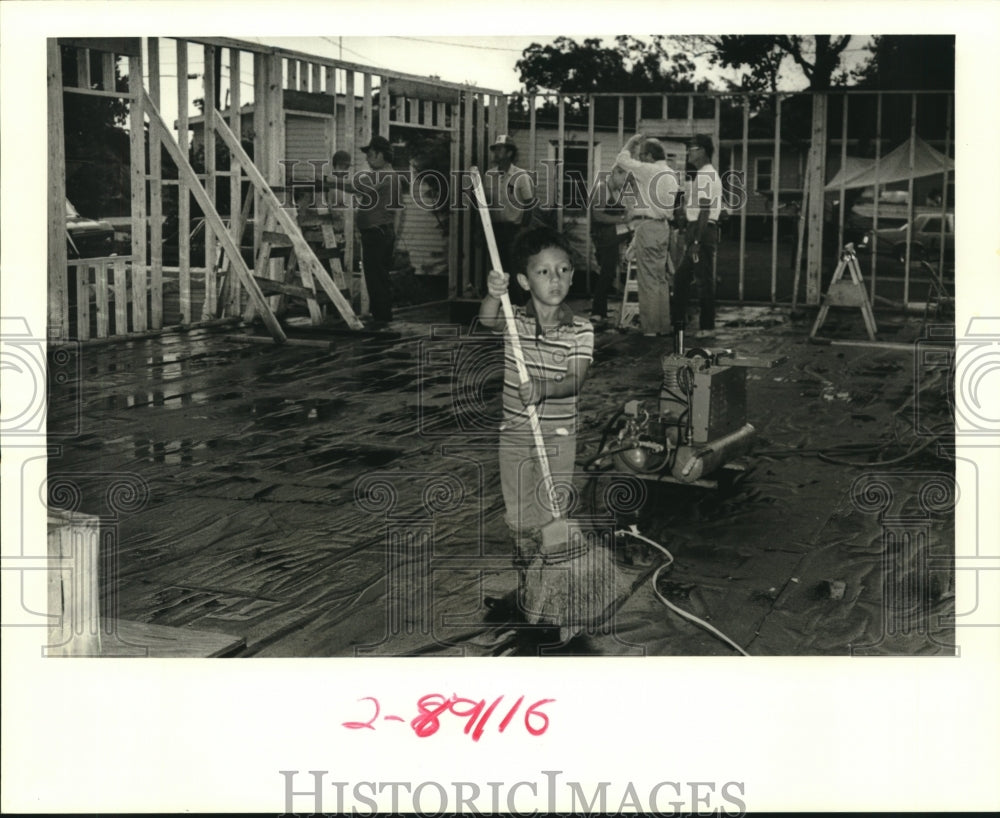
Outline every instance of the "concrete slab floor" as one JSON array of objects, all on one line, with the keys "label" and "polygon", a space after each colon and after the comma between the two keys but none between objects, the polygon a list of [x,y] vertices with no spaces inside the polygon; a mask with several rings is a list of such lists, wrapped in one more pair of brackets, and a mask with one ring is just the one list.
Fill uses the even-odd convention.
[{"label": "concrete slab floor", "polygon": [[[494,339],[468,336],[468,325],[450,324],[447,304],[404,310],[389,331],[376,335],[329,334],[330,349],[243,343],[233,330],[195,331],[118,344],[69,348],[73,359],[49,386],[50,498],[102,517],[109,532],[102,583],[105,614],[119,619],[229,633],[245,640],[242,656],[475,655],[735,655],[731,647],[667,609],[654,593],[651,576],[660,556],[635,546],[620,553],[638,587],[608,623],[565,644],[552,644],[551,633],[521,628],[497,649],[489,643],[506,621],[500,600],[514,588],[496,461],[500,347]],[[748,475],[727,491],[627,480],[638,493],[629,522],[671,551],[676,562],[660,576],[658,590],[666,599],[711,623],[754,655],[953,654],[953,593],[954,517],[946,497],[955,463],[939,453],[939,439],[913,431],[952,428],[942,373],[914,371],[915,355],[895,349],[807,344],[808,323],[791,323],[786,308],[722,307],[714,345],[735,348],[740,354],[789,358],[778,368],[748,370],[749,419],[760,432]],[[672,340],[610,330],[597,334],[595,360],[580,399],[579,464],[595,454],[606,422],[626,399],[654,397],[661,380],[660,358]],[[615,477],[578,470],[575,516],[591,514]],[[921,333],[919,320],[886,317],[879,326],[885,338],[909,344]],[[829,320],[826,335],[865,339],[860,317]],[[586,315],[587,301],[571,305]]]}]

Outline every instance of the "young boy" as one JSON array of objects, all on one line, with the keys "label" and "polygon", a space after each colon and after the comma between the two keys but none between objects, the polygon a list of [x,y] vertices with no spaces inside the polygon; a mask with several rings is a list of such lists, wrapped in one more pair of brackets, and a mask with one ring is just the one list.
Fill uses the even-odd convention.
[{"label": "young boy", "polygon": [[[516,325],[530,381],[521,385],[510,342],[506,342],[502,424],[500,428],[499,460],[502,491],[506,508],[505,519],[515,543],[515,565],[522,573],[522,591],[524,570],[541,548],[541,527],[553,518],[544,487],[527,409],[528,405],[535,405],[554,483],[571,481],[575,465],[577,399],[593,357],[594,331],[590,322],[575,315],[564,302],[572,283],[573,267],[566,239],[548,228],[540,227],[524,231],[514,243],[512,255],[518,284],[530,294],[526,305],[514,308]],[[500,297],[507,292],[509,275],[492,270],[487,277],[488,294],[482,302],[479,315],[483,325],[497,332],[507,332]]]}]

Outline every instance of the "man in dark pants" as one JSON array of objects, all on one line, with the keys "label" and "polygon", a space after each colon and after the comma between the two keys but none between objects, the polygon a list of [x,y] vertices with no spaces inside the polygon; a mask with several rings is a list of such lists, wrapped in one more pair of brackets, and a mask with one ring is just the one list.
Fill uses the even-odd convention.
[{"label": "man in dark pants", "polygon": [[[530,220],[534,199],[534,184],[530,173],[515,165],[518,153],[516,145],[509,135],[501,134],[491,146],[492,166],[486,173],[483,182],[490,210],[491,221],[502,265],[506,271],[514,269],[513,246],[518,233]],[[526,300],[526,292],[515,281],[515,276],[510,276],[509,295],[513,303],[520,305]]]},{"label": "man in dark pants", "polygon": [[330,179],[331,185],[355,195],[356,225],[361,238],[364,279],[368,291],[371,316],[375,322],[384,323],[393,320],[390,275],[394,252],[396,215],[401,208],[398,186],[394,185],[395,175],[392,169],[392,146],[383,136],[374,136],[361,150],[365,153],[370,172],[359,175],[352,183],[338,173]]},{"label": "man in dark pants", "polygon": [[628,231],[625,225],[625,209],[619,200],[625,174],[620,168],[614,168],[606,181],[602,181],[591,208],[591,230],[599,271],[599,276],[593,295],[590,320],[595,326],[602,325],[607,319],[608,294],[613,288],[621,266],[621,245],[629,240]]},{"label": "man in dark pants", "polygon": [[395,215],[390,207],[392,200],[392,148],[387,139],[380,136],[373,136],[369,144],[361,147],[372,173],[368,190],[372,195],[365,198],[365,188],[358,187],[361,195],[357,197],[357,226],[361,236],[364,277],[368,291],[372,318],[379,322],[389,322],[393,317],[389,274],[392,266],[395,240]]},{"label": "man in dark pants", "polygon": [[697,277],[700,293],[699,329],[695,337],[712,337],[715,327],[715,276],[714,263],[718,240],[718,220],[721,213],[722,185],[720,176],[711,163],[714,151],[711,137],[698,133],[688,144],[687,163],[695,169],[694,176],[687,183],[685,212],[687,221],[685,256],[676,272],[672,315],[672,324],[675,332],[685,328],[687,317],[686,313],[692,280]]}]

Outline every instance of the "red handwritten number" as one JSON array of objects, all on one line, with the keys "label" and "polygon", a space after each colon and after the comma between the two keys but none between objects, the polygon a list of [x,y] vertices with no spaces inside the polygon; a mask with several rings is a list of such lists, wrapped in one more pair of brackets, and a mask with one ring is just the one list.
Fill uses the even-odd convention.
[{"label": "red handwritten number", "polygon": [[498,728],[501,733],[505,730],[523,701],[524,697],[522,694],[517,700],[514,705],[502,721]]},{"label": "red handwritten number", "polygon": [[363,697],[357,701],[371,701],[375,706],[375,711],[369,722],[345,722],[341,724],[346,728],[351,729],[363,729],[365,728],[374,730],[373,722],[377,719],[380,711],[380,707],[377,699],[370,697]]},{"label": "red handwritten number", "polygon": [[[485,706],[485,700],[481,700],[477,702],[471,699],[461,698],[453,696],[450,707],[450,711],[455,715],[461,717],[469,717],[463,732],[467,735],[471,732],[476,721]],[[462,705],[472,705],[468,708],[463,710]]]},{"label": "red handwritten number", "polygon": [[[549,727],[549,717],[537,709],[543,705],[555,701],[554,699],[543,699],[534,703],[525,711],[524,720],[526,729],[534,736],[538,736],[544,733]],[[531,720],[533,716],[540,718],[544,720],[544,725],[538,728],[532,727]]]},{"label": "red handwritten number", "polygon": [[[419,738],[428,737],[436,733],[440,726],[439,718],[442,713],[449,709],[452,703],[452,698],[447,698],[439,694],[431,694],[423,697],[418,701],[418,709],[421,713],[411,721],[411,727]],[[432,707],[428,708],[428,704],[433,701],[437,703]]]},{"label": "red handwritten number", "polygon": [[[485,724],[502,700],[503,696],[498,696],[486,710],[476,727],[472,735],[473,741],[478,742],[484,731]],[[468,728],[466,728],[466,732],[468,732]]]}]

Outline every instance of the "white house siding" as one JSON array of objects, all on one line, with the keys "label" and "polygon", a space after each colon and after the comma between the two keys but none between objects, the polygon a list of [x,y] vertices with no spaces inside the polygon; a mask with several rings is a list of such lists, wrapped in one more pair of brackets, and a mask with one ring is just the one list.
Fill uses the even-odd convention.
[{"label": "white house siding", "polygon": [[[397,250],[407,252],[411,263],[418,274],[439,275],[447,275],[447,234],[442,232],[434,213],[418,205],[412,196],[405,194],[403,202],[405,208],[400,235],[397,239]],[[423,198],[428,201],[432,198],[428,191]]]},{"label": "white house siding", "polygon": [[307,163],[312,162],[329,162],[332,152],[332,123],[330,117],[286,112],[285,129],[285,161],[297,161],[304,163],[294,167],[295,178],[312,179],[316,172],[329,172],[329,165],[322,171],[317,171]]}]

